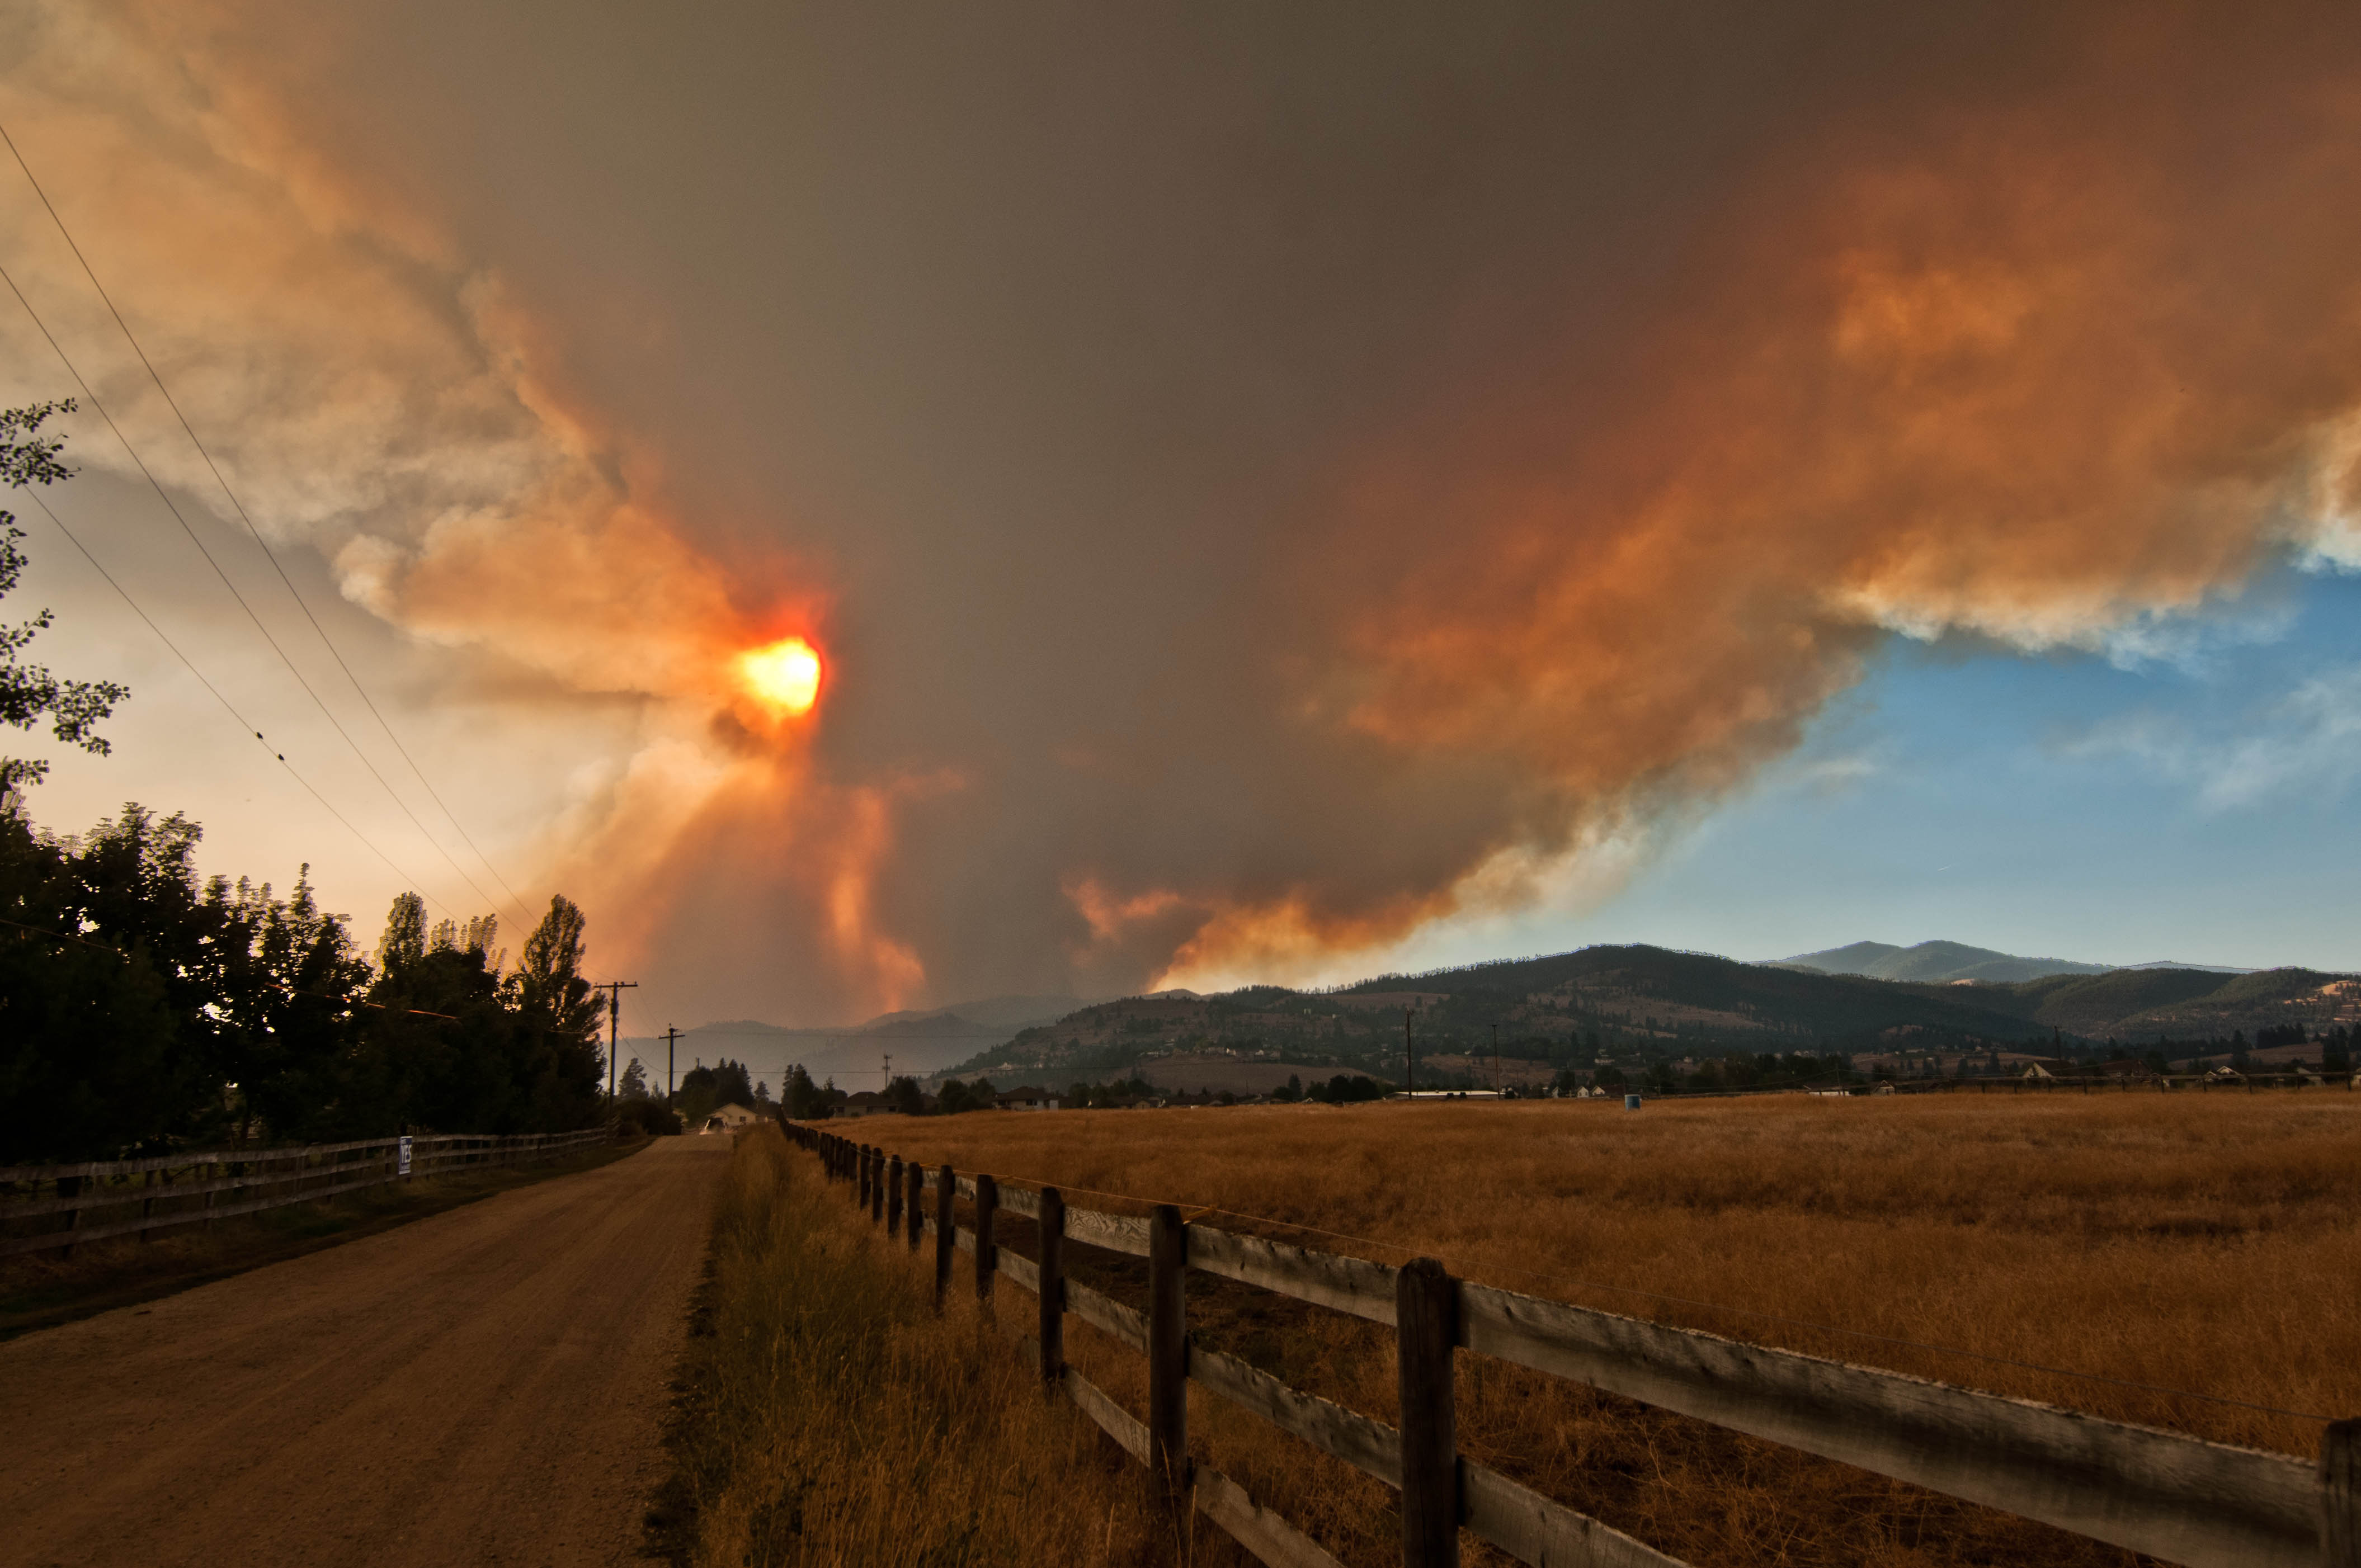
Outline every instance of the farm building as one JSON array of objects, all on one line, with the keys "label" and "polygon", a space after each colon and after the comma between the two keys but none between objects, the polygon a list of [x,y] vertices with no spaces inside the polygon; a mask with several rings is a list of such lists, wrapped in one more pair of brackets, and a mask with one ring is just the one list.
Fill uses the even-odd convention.
[{"label": "farm building", "polygon": [[734,1103],[728,1103],[719,1107],[708,1117],[699,1130],[701,1134],[733,1133],[762,1119],[757,1113],[747,1107]]}]

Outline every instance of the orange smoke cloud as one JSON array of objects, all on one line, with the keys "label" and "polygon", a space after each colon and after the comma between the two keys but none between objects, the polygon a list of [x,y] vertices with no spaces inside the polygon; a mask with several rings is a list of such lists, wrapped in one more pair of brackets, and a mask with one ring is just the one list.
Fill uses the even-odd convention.
[{"label": "orange smoke cloud", "polygon": [[[311,544],[332,561],[343,595],[420,642],[448,651],[485,685],[522,687],[502,733],[511,748],[574,757],[543,832],[502,855],[588,904],[604,965],[639,962],[682,915],[679,865],[706,854],[756,867],[819,916],[806,938],[811,992],[846,1006],[893,1006],[924,981],[917,957],[880,928],[872,883],[892,848],[892,788],[829,784],[812,768],[806,718],[818,703],[823,666],[811,636],[775,629],[825,623],[827,600],[795,562],[721,559],[697,545],[665,505],[658,457],[568,389],[549,328],[489,273],[468,270],[443,228],[288,93],[313,50],[255,50],[246,6],[137,6],[105,16],[62,5],[38,9],[20,31],[28,47],[0,77],[0,115],[35,164],[266,537]],[[227,507],[28,192],[0,204],[0,238],[16,275],[162,478],[219,510]],[[56,395],[58,370],[27,323],[11,322],[7,401]],[[132,471],[101,428],[74,455],[99,466]]]},{"label": "orange smoke cloud", "polygon": [[1187,936],[1170,974],[1234,973],[1299,948],[1298,973],[1334,948],[1394,941],[1442,911],[1490,907],[1502,860],[1556,855],[1683,803],[1708,802],[1785,750],[1890,635],[1979,637],[2020,649],[2098,649],[2147,622],[2234,595],[2260,565],[2301,552],[2348,553],[2361,366],[2361,80],[2349,47],[2302,59],[2279,46],[2223,49],[2158,17],[2141,46],[2093,28],[2080,92],[2050,103],[1941,108],[1899,137],[1845,123],[1766,157],[1746,200],[1700,236],[1664,309],[1631,325],[1612,348],[1500,377],[1423,428],[1390,431],[1345,484],[1334,524],[1307,549],[1299,576],[1324,591],[1327,650],[1305,703],[1320,722],[1368,737],[1400,758],[1492,758],[1527,786],[1524,806],[1460,848],[1438,882],[1307,916],[1302,903],[1243,891]]},{"label": "orange smoke cloud", "polygon": [[[866,331],[837,361],[895,367],[852,397],[887,434],[830,433],[881,568],[866,577],[704,541],[790,532],[793,518],[691,520],[666,482],[661,433],[622,428],[565,375],[558,330],[480,269],[277,35],[305,36],[300,14],[162,5],[109,14],[41,7],[0,84],[5,110],[269,534],[318,548],[347,597],[448,662],[450,689],[494,692],[541,830],[515,848],[591,904],[604,961],[663,964],[819,1014],[928,1000],[928,989],[1299,975],[1455,916],[1523,905],[1583,866],[1629,864],[1658,826],[1704,807],[1784,750],[1897,636],[2089,650],[2236,593],[2260,565],[2306,554],[2361,562],[2354,498],[2361,438],[2361,61],[2347,33],[2143,9],[2043,23],[2023,80],[1914,60],[1888,93],[1876,58],[1764,114],[1738,171],[1682,184],[1699,210],[1609,214],[1686,248],[1638,283],[1556,229],[1569,260],[1484,270],[1564,173],[1516,137],[1447,148],[1453,126],[1417,118],[1442,170],[1474,169],[1461,205],[1417,207],[1450,242],[1386,229],[1418,192],[1340,160],[1214,159],[1199,141],[1076,170],[1071,190],[1177,205],[1162,229],[1067,196],[1062,164],[1025,199],[979,201],[953,247],[862,179],[796,184],[848,223],[887,206],[881,273],[797,259],[833,295],[780,333],[801,352]],[[1405,309],[1464,302],[1421,279],[1459,269],[1511,323],[1453,347],[1352,356]],[[72,341],[103,341],[110,324],[23,206],[0,205],[0,240]],[[1317,223],[1266,251],[1238,216],[1343,188],[1367,205],[1322,210],[1367,252],[1320,251]],[[103,365],[100,388],[137,430],[170,429],[132,365]],[[1401,378],[1380,396],[1282,360],[1304,345]],[[1138,334],[1144,364],[1066,325],[1169,323],[1180,299],[1206,318]],[[1331,264],[1266,293],[1232,250],[1286,269],[1297,243]],[[1057,275],[1046,256],[1092,258],[1043,304],[991,271]],[[1261,471],[1236,451],[1264,423],[1302,449]],[[166,481],[204,494],[203,466],[159,444]],[[964,384],[912,357],[940,352],[990,362]],[[1252,179],[1181,203],[1209,163]],[[970,192],[956,159],[908,191]],[[840,138],[888,159],[926,135]]]}]

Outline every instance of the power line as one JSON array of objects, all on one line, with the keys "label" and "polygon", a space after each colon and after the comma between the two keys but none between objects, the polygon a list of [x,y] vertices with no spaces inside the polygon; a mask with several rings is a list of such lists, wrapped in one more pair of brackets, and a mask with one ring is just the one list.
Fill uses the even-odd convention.
[{"label": "power line", "polygon": [[[27,163],[3,125],[0,125],[0,142],[5,142],[50,217],[119,328],[203,461],[217,484],[302,613],[382,730],[421,784],[471,850],[508,894],[512,905],[527,921],[531,920],[531,910],[508,884],[442,798],[390,725],[293,583],[215,463],[211,454],[195,432],[101,281]],[[489,903],[490,898],[461,871],[462,878]],[[411,818],[424,835],[426,831],[413,815]],[[385,784],[390,795],[395,792],[379,774],[380,784]],[[457,862],[446,854],[455,870],[459,870]],[[332,723],[335,723],[334,714],[329,714]],[[325,705],[321,703],[324,713],[327,712]],[[360,751],[355,743],[354,749],[358,755]],[[370,764],[372,774],[376,773],[374,765]],[[428,834],[430,843],[434,841],[432,835]],[[397,805],[402,804],[396,795]],[[315,703],[320,700],[313,693]]]},{"label": "power line", "polygon": [[[27,489],[26,493],[65,538],[189,671],[210,692],[245,732],[248,733],[333,817],[403,882],[423,887],[425,883],[402,869],[348,819],[280,753],[275,751],[262,735],[165,632],[36,492]],[[428,893],[427,896],[446,917],[456,918],[446,905]]]},{"label": "power line", "polygon": [[158,497],[214,569],[217,576],[283,663],[357,756],[427,840],[473,890],[489,904],[491,900],[440,846],[418,820],[353,740],[294,663],[224,570],[117,424],[90,385],[58,342],[4,266],[0,266],[0,281],[5,281],[66,368],[99,413]]}]

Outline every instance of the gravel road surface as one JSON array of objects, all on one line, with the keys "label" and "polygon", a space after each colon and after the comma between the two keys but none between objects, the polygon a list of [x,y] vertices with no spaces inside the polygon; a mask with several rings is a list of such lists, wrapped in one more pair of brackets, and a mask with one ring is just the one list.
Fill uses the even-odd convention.
[{"label": "gravel road surface", "polygon": [[0,1565],[78,1565],[605,1564],[636,1561],[642,1511],[663,1471],[659,1428],[728,1140],[667,1137],[617,1163],[517,1190],[374,1235],[170,1297],[0,1343]]}]

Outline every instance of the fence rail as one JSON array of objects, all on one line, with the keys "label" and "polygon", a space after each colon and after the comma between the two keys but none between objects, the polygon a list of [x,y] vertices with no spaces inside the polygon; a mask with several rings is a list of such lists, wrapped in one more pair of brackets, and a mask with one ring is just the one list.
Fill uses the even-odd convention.
[{"label": "fence rail", "polygon": [[[1037,1295],[1040,1332],[1026,1342],[1043,1376],[1155,1474],[1170,1502],[1203,1511],[1267,1564],[1315,1568],[1334,1559],[1225,1477],[1187,1459],[1185,1381],[1198,1386],[1391,1486],[1402,1495],[1403,1562],[1413,1568],[1457,1563],[1456,1531],[1463,1528],[1523,1562],[1553,1568],[1679,1568],[1676,1560],[1460,1455],[1455,1446],[1451,1363],[1457,1349],[1484,1354],[2191,1568],[2361,1568],[2361,1420],[2330,1424],[2319,1464],[1544,1299],[1452,1277],[1432,1258],[1396,1267],[1188,1223],[1169,1205],[1145,1218],[1068,1206],[1059,1189],[1008,1187],[991,1175],[926,1167],[807,1124],[785,1128],[894,1239],[935,1239],[937,1299],[950,1288],[957,1252],[972,1255],[975,1291],[987,1299],[1000,1274]],[[1186,1339],[1184,1274],[1194,1268],[1395,1329],[1404,1426],[1396,1430]],[[1069,1311],[1149,1361],[1149,1412],[1143,1422],[1064,1365],[1062,1321]],[[1145,1313],[1065,1277],[1068,1243],[1148,1259],[1150,1309]],[[1035,1221],[1036,1257],[1027,1259],[998,1242],[994,1222],[1003,1208]],[[959,1200],[970,1203],[973,1228],[955,1223]]]},{"label": "fence rail", "polygon": [[[555,1157],[616,1135],[612,1124],[569,1133],[518,1135],[423,1135],[267,1149],[201,1151],[130,1160],[36,1167],[0,1167],[0,1256],[50,1250],[67,1253],[84,1243],[198,1223],[319,1200],[423,1174],[440,1174],[466,1167],[515,1165]],[[63,1223],[18,1234],[22,1223],[60,1216]],[[403,1144],[410,1146],[406,1171],[402,1160]]]}]

